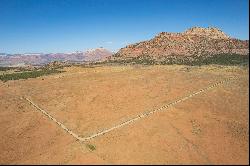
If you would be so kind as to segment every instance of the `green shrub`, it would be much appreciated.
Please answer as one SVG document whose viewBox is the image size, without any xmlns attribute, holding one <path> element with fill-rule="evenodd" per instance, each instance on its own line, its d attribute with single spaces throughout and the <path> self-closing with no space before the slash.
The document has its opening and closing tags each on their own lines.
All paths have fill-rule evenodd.
<svg viewBox="0 0 250 166">
<path fill-rule="evenodd" d="M 88 148 L 92 151 L 93 151 L 97 148 L 93 145 L 91 144 L 86 144 L 87 148 Z"/>
</svg>

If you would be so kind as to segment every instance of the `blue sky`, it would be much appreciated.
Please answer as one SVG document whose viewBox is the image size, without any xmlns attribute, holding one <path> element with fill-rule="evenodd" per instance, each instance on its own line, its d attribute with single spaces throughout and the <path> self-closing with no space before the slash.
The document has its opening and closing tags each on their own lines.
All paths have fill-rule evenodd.
<svg viewBox="0 0 250 166">
<path fill-rule="evenodd" d="M 249 0 L 0 0 L 0 52 L 11 53 L 40 52 L 48 53 L 51 52 L 69 52 L 99 47 L 103 47 L 115 52 L 120 48 L 128 44 L 150 39 L 160 32 L 164 31 L 171 32 L 181 32 L 193 26 L 210 27 L 215 27 L 219 28 L 232 37 L 243 39 L 248 39 L 249 33 Z"/>
</svg>

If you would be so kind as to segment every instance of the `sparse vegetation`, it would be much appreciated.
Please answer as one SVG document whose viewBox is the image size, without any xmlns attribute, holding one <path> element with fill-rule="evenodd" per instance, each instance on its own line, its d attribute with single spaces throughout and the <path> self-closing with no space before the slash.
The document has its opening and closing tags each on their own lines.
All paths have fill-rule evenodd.
<svg viewBox="0 0 250 166">
<path fill-rule="evenodd" d="M 187 157 L 177 162 L 187 162 L 188 155 L 182 150 L 178 151 L 178 146 L 183 144 L 182 136 L 177 137 L 176 130 L 185 130 L 194 144 L 201 145 L 205 142 L 216 142 L 209 147 L 204 145 L 203 150 L 208 152 L 206 156 L 213 159 L 214 153 L 208 149 L 223 149 L 224 161 L 228 162 L 235 159 L 249 161 L 245 154 L 248 148 L 248 121 L 238 117 L 242 117 L 248 114 L 248 77 L 249 71 L 241 67 L 223 67 L 211 66 L 197 67 L 178 65 L 146 65 L 136 64 L 129 66 L 109 63 L 103 65 L 87 67 L 75 66 L 65 69 L 66 73 L 56 74 L 54 78 L 43 77 L 27 80 L 10 81 L 4 84 L 0 80 L 0 112 L 1 122 L 7 122 L 0 125 L 3 132 L 7 127 L 6 137 L 1 137 L 0 153 L 4 154 L 7 149 L 11 149 L 10 154 L 6 155 L 0 159 L 2 163 L 11 161 L 17 163 L 21 160 L 31 162 L 46 160 L 46 162 L 55 162 L 55 158 L 42 158 L 45 154 L 53 155 L 56 150 L 58 154 L 56 160 L 61 163 L 85 162 L 92 163 L 98 163 L 107 161 L 118 163 L 131 151 L 135 152 L 129 161 L 155 162 L 155 155 L 150 156 L 146 148 L 152 148 L 147 145 L 148 140 L 155 140 L 155 135 L 139 132 L 141 125 L 136 128 L 125 126 L 131 134 L 120 133 L 124 128 L 118 129 L 87 141 L 78 141 L 67 146 L 71 135 L 66 133 L 53 138 L 54 144 L 45 144 L 51 141 L 51 136 L 44 137 L 42 151 L 47 148 L 46 154 L 42 153 L 40 148 L 33 148 L 39 140 L 41 133 L 53 134 L 55 121 L 51 121 L 45 114 L 33 112 L 37 110 L 25 98 L 32 100 L 36 105 L 61 122 L 67 128 L 74 128 L 73 132 L 83 139 L 94 134 L 104 131 L 136 116 L 161 108 L 170 108 L 164 106 L 184 98 L 189 94 L 193 94 L 212 85 L 219 84 L 205 92 L 206 95 L 195 95 L 196 100 L 190 99 L 184 101 L 178 108 L 182 109 L 181 114 L 177 114 L 178 110 L 171 117 L 171 125 L 163 118 L 153 118 L 149 123 L 159 124 L 157 128 L 147 125 L 158 134 L 168 129 L 170 137 L 169 144 L 164 144 L 164 148 L 177 148 L 176 152 L 171 156 L 172 151 L 165 151 L 156 159 L 163 163 L 168 155 L 175 160 L 176 155 Z M 39 122 L 40 119 L 53 125 L 41 125 L 41 123 L 29 123 L 28 129 L 32 129 L 32 136 L 28 138 L 30 131 L 23 132 L 23 124 L 31 120 Z M 142 147 L 143 151 L 138 151 L 134 144 L 128 144 L 130 151 L 119 151 L 119 149 L 125 150 L 128 140 L 133 140 L 136 132 L 136 140 Z M 22 147 L 33 151 L 13 160 L 15 156 L 19 154 Z M 162 147 L 162 142 L 157 140 L 153 143 L 157 150 L 152 153 L 158 153 L 157 148 Z M 190 145 L 189 153 L 196 154 L 197 149 Z M 223 81 L 230 78 L 230 84 L 220 84 L 219 81 Z M 213 132 L 227 131 L 218 135 L 215 140 Z M 228 139 L 237 139 L 238 145 L 232 144 Z M 215 163 L 221 159 L 220 155 L 211 162 Z M 234 153 L 234 148 L 240 155 L 229 156 Z M 224 119 L 222 124 L 221 119 L 222 114 L 229 118 Z M 197 162 L 205 162 L 198 155 Z M 70 153 L 64 150 L 65 146 L 70 149 Z M 175 122 L 176 115 L 181 118 Z M 59 132 L 65 132 L 57 126 Z M 25 140 L 31 142 L 24 145 Z M 77 155 L 81 152 L 87 155 Z M 238 124 L 232 123 L 236 119 Z M 142 123 L 141 120 L 134 123 Z M 99 156 L 93 155 L 98 152 Z M 211 113 L 211 102 L 213 108 Z M 42 155 L 31 155 L 33 153 Z M 13 140 L 9 138 L 13 135 Z M 15 135 L 12 133 L 21 133 Z M 97 96 L 96 100 L 92 100 Z"/>
<path fill-rule="evenodd" d="M 0 75 L 0 80 L 4 81 L 5 82 L 9 80 L 16 80 L 23 79 L 34 78 L 42 76 L 56 73 L 60 73 L 64 71 L 55 70 L 55 69 L 50 70 L 46 69 L 44 69 L 42 70 L 27 71 L 23 72 L 17 73 L 6 74 Z"/>
</svg>

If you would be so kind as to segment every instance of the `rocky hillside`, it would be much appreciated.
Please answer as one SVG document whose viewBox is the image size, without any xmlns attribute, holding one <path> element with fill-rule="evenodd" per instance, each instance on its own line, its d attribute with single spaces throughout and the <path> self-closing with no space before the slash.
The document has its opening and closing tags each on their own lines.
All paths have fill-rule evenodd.
<svg viewBox="0 0 250 166">
<path fill-rule="evenodd" d="M 30 53 L 31 54 L 24 54 L 4 55 L 0 55 L 0 66 L 17 66 L 38 65 L 42 65 L 47 64 L 54 61 L 69 62 L 74 62 L 95 61 L 99 61 L 104 60 L 108 57 L 112 56 L 113 53 L 103 48 L 95 48 L 97 49 L 92 49 L 84 52 L 80 51 L 75 52 L 71 53 L 56 53 L 46 54 L 38 53 L 34 54 Z"/>
<path fill-rule="evenodd" d="M 162 60 L 162 59 L 166 60 L 166 58 L 183 59 L 183 58 L 191 60 L 195 59 L 195 57 L 207 57 L 220 54 L 232 54 L 247 55 L 249 52 L 249 40 L 243 41 L 244 40 L 235 39 L 230 37 L 220 30 L 216 28 L 206 28 L 194 27 L 189 29 L 182 33 L 174 33 L 162 32 L 157 35 L 153 39 L 126 46 L 126 47 L 121 49 L 114 55 L 113 60 L 137 58 L 140 57 L 150 57 L 151 59 Z"/>
</svg>

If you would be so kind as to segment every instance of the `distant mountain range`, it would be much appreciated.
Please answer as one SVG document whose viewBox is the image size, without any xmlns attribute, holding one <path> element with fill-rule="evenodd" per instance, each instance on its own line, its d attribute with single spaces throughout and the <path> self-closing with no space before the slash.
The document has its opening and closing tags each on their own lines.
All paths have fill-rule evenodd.
<svg viewBox="0 0 250 166">
<path fill-rule="evenodd" d="M 35 53 L 15 54 L 10 54 L 0 53 L 0 66 L 16 66 L 35 65 L 42 65 L 47 64 L 54 61 L 69 62 L 80 62 L 99 61 L 104 60 L 108 57 L 112 56 L 113 53 L 103 48 L 95 48 L 97 49 L 93 49 L 85 51 L 78 51 L 70 53 L 49 53 L 51 54 Z"/>
</svg>

